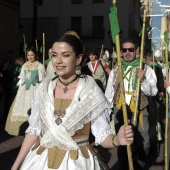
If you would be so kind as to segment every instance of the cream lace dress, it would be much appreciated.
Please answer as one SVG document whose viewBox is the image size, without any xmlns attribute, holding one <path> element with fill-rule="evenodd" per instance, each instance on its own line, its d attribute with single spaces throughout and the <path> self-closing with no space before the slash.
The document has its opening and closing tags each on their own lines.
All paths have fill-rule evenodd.
<svg viewBox="0 0 170 170">
<path fill-rule="evenodd" d="M 103 94 L 99 88 L 91 77 L 87 77 L 86 79 L 79 79 L 79 83 L 74 97 L 72 100 L 66 99 L 54 99 L 53 92 L 58 80 L 50 81 L 47 76 L 40 85 L 37 90 L 34 99 L 34 106 L 32 106 L 32 111 L 28 121 L 29 121 L 29 126 L 26 132 L 32 135 L 39 136 L 39 141 L 35 144 L 27 155 L 21 166 L 20 170 L 53 170 L 51 169 L 60 170 L 100 170 L 99 163 L 95 155 L 94 149 L 90 146 L 88 140 L 89 138 L 90 128 L 92 133 L 95 137 L 95 142 L 98 146 L 108 135 L 113 134 L 109 125 L 109 106 Z M 58 125 L 54 122 L 56 122 L 56 116 L 54 115 L 55 111 L 61 111 L 65 110 L 66 115 L 62 117 L 62 123 Z M 94 97 L 98 95 L 98 98 Z"/>
<path fill-rule="evenodd" d="M 27 61 L 22 67 L 21 72 L 19 76 L 19 80 L 20 79 L 18 83 L 19 87 L 15 98 L 13 102 L 9 111 L 6 124 L 5 129 L 9 134 L 18 136 L 21 131 L 22 135 L 24 131 L 25 133 L 26 128 L 24 127 L 28 127 L 27 121 L 31 111 L 31 101 L 32 103 L 34 93 L 38 86 L 40 81 L 44 78 L 45 74 L 43 67 L 43 65 L 39 62 L 37 62 L 35 66 L 32 69 L 28 68 L 27 63 Z M 30 78 L 33 70 L 34 71 L 35 71 L 38 70 L 38 77 L 39 81 L 34 84 L 31 84 L 29 90 L 26 90 L 26 87 L 25 80 Z"/>
<path fill-rule="evenodd" d="M 73 138 L 77 143 L 79 145 L 79 149 L 77 150 L 66 151 L 56 146 L 53 147 L 48 149 L 40 145 L 40 140 L 35 144 L 25 159 L 20 169 L 21 170 L 75 170 L 100 170 L 99 162 L 98 161 L 96 157 L 96 152 L 94 148 L 89 145 L 88 141 L 90 130 L 90 123 L 86 123 L 83 128 L 77 131 Z M 108 121 L 104 114 L 102 115 L 93 123 L 92 128 L 94 133 L 97 134 L 99 130 L 100 131 L 104 130 L 104 129 L 109 133 L 104 135 L 106 135 L 110 134 L 110 132 L 106 130 L 110 129 L 107 122 Z M 70 99 L 54 99 L 54 102 L 55 110 L 59 111 L 63 111 L 64 110 L 70 105 L 71 101 Z M 28 127 L 27 133 L 30 129 Z"/>
</svg>

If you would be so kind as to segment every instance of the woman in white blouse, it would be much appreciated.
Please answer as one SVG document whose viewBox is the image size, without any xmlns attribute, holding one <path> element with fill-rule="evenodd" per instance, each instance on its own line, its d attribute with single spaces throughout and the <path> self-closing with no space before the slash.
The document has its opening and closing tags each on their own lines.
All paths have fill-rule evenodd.
<svg viewBox="0 0 170 170">
<path fill-rule="evenodd" d="M 82 169 L 93 170 L 97 170 L 101 169 L 96 155 L 96 151 L 89 144 L 89 138 L 90 128 L 95 138 L 96 145 L 101 145 L 106 148 L 111 148 L 120 145 L 126 145 L 126 141 L 133 142 L 133 134 L 131 126 L 121 127 L 117 136 L 114 136 L 109 125 L 109 119 L 110 107 L 100 88 L 96 84 L 93 78 L 89 76 L 76 75 L 76 69 L 79 66 L 82 59 L 83 46 L 78 36 L 75 32 L 67 32 L 57 41 L 52 45 L 52 61 L 54 69 L 58 75 L 53 78 L 46 77 L 40 85 L 36 92 L 32 108 L 32 112 L 29 118 L 29 126 L 25 133 L 27 133 L 18 156 L 11 169 L 14 170 L 20 169 L 25 170 L 36 169 L 47 170 L 51 169 L 64 170 L 78 170 Z"/>
</svg>

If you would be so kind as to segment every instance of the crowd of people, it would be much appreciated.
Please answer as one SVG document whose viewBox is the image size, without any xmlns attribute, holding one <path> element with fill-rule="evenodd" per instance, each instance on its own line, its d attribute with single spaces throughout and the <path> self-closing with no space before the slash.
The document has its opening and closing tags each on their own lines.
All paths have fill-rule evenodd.
<svg viewBox="0 0 170 170">
<path fill-rule="evenodd" d="M 91 48 L 85 52 L 80 38 L 77 33 L 73 31 L 69 31 L 64 34 L 54 43 L 48 52 L 48 58 L 43 66 L 38 60 L 38 53 L 34 47 L 30 47 L 27 51 L 27 61 L 20 63 L 16 72 L 12 77 L 14 78 L 15 93 L 8 109 L 7 119 L 5 129 L 10 135 L 26 135 L 19 153 L 11 169 L 16 170 L 21 169 L 25 170 L 36 169 L 47 170 L 52 169 L 63 170 L 80 170 L 78 169 L 96 170 L 109 169 L 107 163 L 100 159 L 98 151 L 90 145 L 89 140 L 90 132 L 95 138 L 95 145 L 100 145 L 105 148 L 117 147 L 117 154 L 120 170 L 128 170 L 129 165 L 126 147 L 127 143 L 131 145 L 132 153 L 132 159 L 135 170 L 144 170 L 149 154 L 152 149 L 156 150 L 156 154 L 159 154 L 159 147 L 164 138 L 163 135 L 164 126 L 163 122 L 165 109 L 165 96 L 166 90 L 170 94 L 170 82 L 164 82 L 165 77 L 162 66 L 159 63 L 161 60 L 154 61 L 154 54 L 146 54 L 141 69 L 140 67 L 139 46 L 135 40 L 130 38 L 122 40 L 121 47 L 121 65 L 122 75 L 120 75 L 119 66 L 117 62 L 117 55 L 115 51 L 104 50 L 99 53 L 97 49 Z M 124 126 L 123 107 L 123 97 L 121 94 L 120 77 L 123 76 L 123 88 L 129 125 Z M 132 124 L 135 117 L 136 101 L 138 104 L 137 124 Z M 0 100 L 3 98 L 4 86 L 0 86 Z M 138 80 L 140 80 L 140 84 L 139 95 L 137 91 Z M 0 71 L 0 79 L 5 76 L 4 72 Z M 113 122 L 114 127 L 111 127 L 111 122 Z"/>
</svg>

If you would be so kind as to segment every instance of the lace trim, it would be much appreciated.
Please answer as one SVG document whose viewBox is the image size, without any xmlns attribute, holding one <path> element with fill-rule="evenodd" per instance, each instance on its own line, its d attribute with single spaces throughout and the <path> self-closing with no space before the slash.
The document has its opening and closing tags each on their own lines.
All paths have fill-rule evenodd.
<svg viewBox="0 0 170 170">
<path fill-rule="evenodd" d="M 29 126 L 26 130 L 25 133 L 28 133 L 32 135 L 39 136 L 41 135 L 41 129 Z"/>
<path fill-rule="evenodd" d="M 76 130 L 81 129 L 83 128 L 84 124 L 88 123 L 89 122 L 98 116 L 102 114 L 103 114 L 104 111 L 106 115 L 107 114 L 111 111 L 110 110 L 108 107 L 108 103 L 104 101 L 103 102 L 99 104 L 97 108 L 96 107 L 94 111 L 94 109 L 90 112 L 82 119 L 80 119 L 78 114 L 80 114 L 80 112 L 79 112 L 74 116 L 76 117 L 72 117 L 68 120 L 71 121 L 73 121 L 77 119 L 78 123 L 77 123 L 69 129 L 68 130 L 72 137 L 75 134 Z M 68 124 L 69 126 L 69 124 L 67 121 L 66 127 L 66 129 Z M 89 107 L 87 106 L 90 111 L 90 105 Z M 84 107 L 81 109 L 85 109 Z M 105 111 L 106 110 L 108 111 Z"/>
<path fill-rule="evenodd" d="M 100 145 L 102 141 L 103 142 L 107 136 L 112 134 L 114 133 L 110 130 L 112 129 L 109 129 L 103 132 L 103 133 L 96 136 L 95 137 L 95 145 Z"/>
<path fill-rule="evenodd" d="M 84 93 L 78 94 L 78 95 L 82 102 L 76 100 L 79 97 L 75 97 L 76 99 L 74 99 L 68 109 L 66 109 L 66 115 L 62 123 L 67 130 L 68 130 L 72 137 L 78 129 L 82 129 L 84 125 L 85 124 L 89 122 L 101 114 L 106 108 L 107 112 L 104 113 L 110 113 L 111 111 L 111 107 L 106 99 L 103 95 L 103 93 L 100 89 L 99 91 L 99 87 L 90 82 L 87 83 L 91 83 L 90 88 L 88 87 L 86 87 L 90 89 L 91 90 L 87 91 L 89 89 L 83 89 Z M 41 109 L 43 113 L 45 108 L 46 109 L 52 110 L 52 115 L 53 113 L 54 108 L 50 108 L 53 106 L 50 106 L 49 102 L 45 102 L 45 106 L 43 102 L 45 101 L 49 101 L 49 97 L 48 94 L 44 93 L 45 89 L 44 89 L 40 91 L 40 95 L 41 99 L 43 99 L 41 103 L 40 101 L 40 109 Z M 45 122 L 49 122 L 48 117 L 43 117 L 45 118 Z"/>
</svg>

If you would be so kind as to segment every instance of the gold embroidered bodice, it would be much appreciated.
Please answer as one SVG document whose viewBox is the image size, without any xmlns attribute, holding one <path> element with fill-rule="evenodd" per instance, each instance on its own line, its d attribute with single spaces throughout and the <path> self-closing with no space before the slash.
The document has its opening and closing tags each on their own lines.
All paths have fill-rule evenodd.
<svg viewBox="0 0 170 170">
<path fill-rule="evenodd" d="M 83 128 L 78 130 L 77 131 L 74 135 L 73 138 L 77 143 L 78 144 L 82 154 L 84 157 L 84 158 L 88 159 L 89 157 L 88 149 L 90 151 L 92 155 L 96 155 L 96 149 L 92 148 L 89 144 L 90 125 L 90 121 L 89 123 L 85 124 Z M 62 162 L 65 155 L 67 151 L 63 150 L 56 146 L 55 146 L 51 148 L 48 148 L 48 168 L 55 169 L 59 168 L 59 167 Z M 54 106 L 56 111 L 65 111 L 69 106 L 72 100 L 70 99 L 55 99 L 54 102 Z M 40 141 L 39 139 L 32 149 L 32 151 L 38 148 L 37 153 L 39 156 L 46 148 L 40 145 Z M 78 159 L 78 150 L 70 150 L 69 153 L 70 159 L 74 160 Z"/>
</svg>

